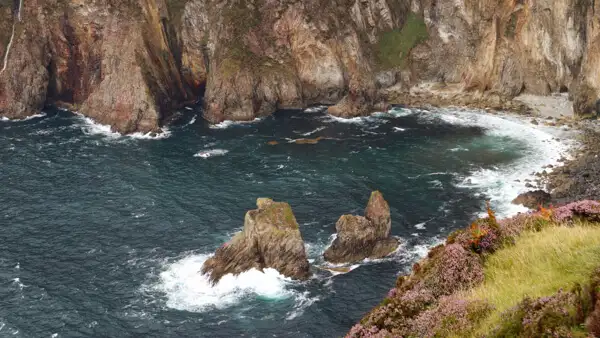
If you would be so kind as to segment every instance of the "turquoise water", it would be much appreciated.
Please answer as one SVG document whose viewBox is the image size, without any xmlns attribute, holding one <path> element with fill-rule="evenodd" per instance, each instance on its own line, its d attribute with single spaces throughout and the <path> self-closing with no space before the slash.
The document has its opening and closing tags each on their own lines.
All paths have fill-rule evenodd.
<svg viewBox="0 0 600 338">
<path fill-rule="evenodd" d="M 550 159 L 534 140 L 543 133 L 498 117 L 448 111 L 428 112 L 400 109 L 374 117 L 340 120 L 315 112 L 283 112 L 253 123 L 210 126 L 201 120 L 201 111 L 190 109 L 160 138 L 122 137 L 84 118 L 64 111 L 46 111 L 46 115 L 25 121 L 0 121 L 0 336 L 25 337 L 235 337 L 330 337 L 343 335 L 361 316 L 380 301 L 399 274 L 451 230 L 464 226 L 482 210 L 483 202 L 488 197 L 500 211 L 512 212 L 503 195 L 521 187 L 507 182 Z M 211 288 L 198 271 L 206 257 L 243 226 L 244 213 L 254 207 L 257 196 L 290 202 L 300 226 L 314 270 L 314 278 L 302 283 L 284 280 L 275 271 L 249 272 Z M 349 273 L 335 276 L 316 267 L 323 263 L 320 257 L 332 236 L 336 219 L 344 213 L 361 213 L 373 189 L 381 190 L 392 208 L 392 234 L 403 239 L 403 247 L 390 259 L 363 263 Z M 325 136 L 316 146 L 288 143 L 292 138 Z M 279 145 L 266 144 L 275 139 Z"/>
</svg>

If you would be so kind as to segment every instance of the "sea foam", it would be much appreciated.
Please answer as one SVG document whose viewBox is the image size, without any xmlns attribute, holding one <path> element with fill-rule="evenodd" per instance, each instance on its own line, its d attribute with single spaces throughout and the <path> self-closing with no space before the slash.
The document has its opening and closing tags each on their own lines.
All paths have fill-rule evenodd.
<svg viewBox="0 0 600 338">
<path fill-rule="evenodd" d="M 449 109 L 445 109 L 429 113 L 425 113 L 421 117 L 430 121 L 440 120 L 448 124 L 467 126 L 475 126 L 483 128 L 487 135 L 512 140 L 516 140 L 526 146 L 522 157 L 511 163 L 490 168 L 478 168 L 460 181 L 457 186 L 467 188 L 473 188 L 485 194 L 486 198 L 489 198 L 498 215 L 504 217 L 511 216 L 519 212 L 524 212 L 529 210 L 523 206 L 511 204 L 512 200 L 519 194 L 529 190 L 526 186 L 525 179 L 535 179 L 531 172 L 540 171 L 549 164 L 557 166 L 561 157 L 569 157 L 569 153 L 574 145 L 572 141 L 561 141 L 556 138 L 557 134 L 561 132 L 559 128 L 547 128 L 534 126 L 526 120 L 509 115 L 495 115 L 478 112 L 464 111 L 453 111 Z M 505 145 L 499 143 L 500 150 Z"/>
<path fill-rule="evenodd" d="M 173 263 L 166 265 L 164 271 L 160 273 L 159 280 L 154 289 L 165 294 L 167 307 L 179 310 L 194 312 L 204 312 L 215 308 L 220 309 L 226 308 L 237 304 L 250 297 L 275 300 L 294 299 L 296 305 L 293 311 L 297 314 L 301 307 L 308 306 L 313 303 L 306 294 L 289 288 L 294 282 L 280 274 L 276 270 L 268 268 L 261 271 L 253 269 L 238 275 L 229 274 L 224 276 L 215 285 L 211 284 L 207 275 L 201 274 L 201 269 L 204 263 L 212 255 L 200 254 L 191 254 Z"/>
<path fill-rule="evenodd" d="M 225 149 L 209 149 L 211 150 L 206 150 L 198 152 L 193 156 L 196 157 L 200 157 L 206 159 L 212 157 L 218 156 L 222 156 L 228 153 L 229 151 Z"/>
<path fill-rule="evenodd" d="M 226 129 L 230 127 L 237 126 L 242 126 L 254 123 L 260 122 L 262 118 L 255 118 L 254 120 L 250 121 L 236 121 L 226 120 L 219 123 L 208 126 L 212 129 Z"/>
<path fill-rule="evenodd" d="M 101 124 L 88 117 L 76 112 L 78 119 L 82 122 L 81 127 L 85 135 L 100 135 L 106 138 L 111 139 L 127 138 L 131 139 L 154 140 L 164 139 L 171 136 L 171 132 L 167 127 L 163 127 L 161 133 L 144 133 L 138 132 L 130 134 L 124 135 L 118 132 L 113 131 L 110 125 Z"/>
<path fill-rule="evenodd" d="M 26 117 L 22 119 L 10 119 L 6 117 L 0 117 L 1 122 L 2 121 L 9 122 L 22 122 L 27 121 L 38 118 L 44 117 L 48 114 L 41 112 L 43 113 L 36 114 L 29 116 Z"/>
</svg>

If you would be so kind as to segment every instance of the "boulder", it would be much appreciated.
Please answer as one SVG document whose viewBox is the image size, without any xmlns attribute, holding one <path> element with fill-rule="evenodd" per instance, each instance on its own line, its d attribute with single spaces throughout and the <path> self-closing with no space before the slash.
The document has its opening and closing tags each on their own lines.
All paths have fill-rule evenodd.
<svg viewBox="0 0 600 338">
<path fill-rule="evenodd" d="M 533 209 L 537 209 L 541 205 L 543 206 L 549 204 L 551 201 L 551 195 L 543 190 L 534 190 L 536 191 L 531 191 L 521 194 L 511 202 L 514 204 L 520 204 L 528 208 Z"/>
<path fill-rule="evenodd" d="M 211 282 L 216 284 L 225 274 L 239 274 L 254 268 L 260 270 L 267 268 L 273 268 L 286 277 L 302 280 L 307 279 L 310 275 L 309 266 L 302 237 L 295 217 L 289 204 L 282 202 L 276 202 L 267 198 L 258 198 L 257 203 L 258 209 L 248 211 L 245 216 L 244 229 L 217 250 L 214 256 L 207 260 L 202 267 L 202 273 L 208 274 Z"/>
<path fill-rule="evenodd" d="M 375 259 L 382 258 L 390 254 L 397 248 L 399 244 L 398 240 L 389 236 L 391 227 L 391 219 L 389 205 L 378 190 L 372 193 L 365 211 L 365 216 L 345 215 L 341 216 L 336 225 L 337 237 L 329 248 L 325 251 L 324 256 L 325 260 L 334 263 L 349 263 L 358 261 L 368 258 Z"/>
</svg>

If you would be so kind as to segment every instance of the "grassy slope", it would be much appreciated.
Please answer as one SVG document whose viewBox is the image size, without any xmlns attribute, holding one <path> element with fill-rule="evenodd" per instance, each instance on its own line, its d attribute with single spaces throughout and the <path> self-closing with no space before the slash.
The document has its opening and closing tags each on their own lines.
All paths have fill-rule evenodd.
<svg viewBox="0 0 600 338">
<path fill-rule="evenodd" d="M 483 285 L 467 292 L 464 297 L 471 299 L 486 299 L 495 306 L 495 310 L 482 324 L 477 331 L 476 337 L 490 331 L 499 324 L 501 313 L 517 305 L 525 296 L 536 297 L 548 296 L 555 293 L 560 289 L 569 290 L 577 283 L 585 284 L 589 281 L 591 272 L 600 265 L 600 227 L 587 224 L 578 224 L 573 227 L 552 227 L 546 228 L 539 232 L 528 232 L 523 234 L 518 238 L 515 246 L 510 246 L 499 251 L 488 257 L 485 264 L 485 281 Z"/>
</svg>

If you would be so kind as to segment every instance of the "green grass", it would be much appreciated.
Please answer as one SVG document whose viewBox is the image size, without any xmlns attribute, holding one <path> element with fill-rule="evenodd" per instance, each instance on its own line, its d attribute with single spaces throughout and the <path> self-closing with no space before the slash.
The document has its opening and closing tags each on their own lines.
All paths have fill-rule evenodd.
<svg viewBox="0 0 600 338">
<path fill-rule="evenodd" d="M 501 313 L 515 306 L 526 296 L 534 298 L 552 295 L 560 289 L 569 290 L 577 283 L 584 284 L 589 282 L 591 274 L 600 264 L 600 226 L 580 223 L 573 227 L 549 227 L 537 232 L 528 232 L 521 235 L 517 240 L 515 246 L 511 246 L 501 250 L 488 257 L 485 264 L 485 283 L 479 287 L 466 292 L 465 298 L 470 299 L 488 300 L 495 308 L 494 312 L 484 321 L 476 332 L 476 336 L 489 332 L 499 324 Z"/>
<path fill-rule="evenodd" d="M 429 38 L 426 25 L 422 18 L 410 12 L 405 23 L 401 29 L 397 29 L 383 33 L 380 37 L 377 47 L 377 58 L 378 66 L 383 69 L 402 67 L 406 64 L 406 59 L 412 48 Z"/>
</svg>

